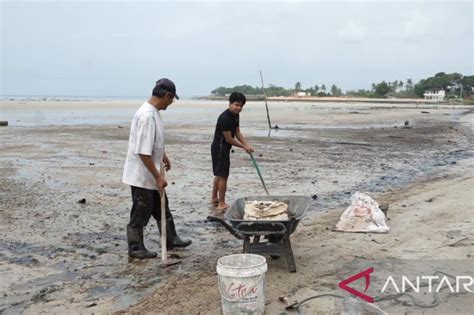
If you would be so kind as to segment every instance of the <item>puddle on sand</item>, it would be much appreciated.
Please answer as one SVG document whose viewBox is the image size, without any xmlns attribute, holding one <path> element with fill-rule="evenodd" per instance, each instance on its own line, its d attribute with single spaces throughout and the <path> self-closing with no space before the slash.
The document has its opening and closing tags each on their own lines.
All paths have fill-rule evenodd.
<svg viewBox="0 0 474 315">
<path fill-rule="evenodd" d="M 353 125 L 349 125 L 345 124 L 344 126 L 336 125 L 324 125 L 302 124 L 289 124 L 284 126 L 277 129 L 262 129 L 246 128 L 245 131 L 246 135 L 257 137 L 286 138 L 297 138 L 314 139 L 314 132 L 321 130 L 362 130 L 384 128 L 390 128 L 401 127 L 401 124 L 392 123 L 390 124 L 375 124 Z"/>
</svg>

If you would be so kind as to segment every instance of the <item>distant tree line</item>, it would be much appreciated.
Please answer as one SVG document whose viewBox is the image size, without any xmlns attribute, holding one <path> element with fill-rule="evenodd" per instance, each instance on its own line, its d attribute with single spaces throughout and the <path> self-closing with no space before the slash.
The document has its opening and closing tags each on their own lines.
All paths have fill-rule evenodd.
<svg viewBox="0 0 474 315">
<path fill-rule="evenodd" d="M 305 92 L 311 95 L 316 96 L 343 96 L 342 90 L 333 84 L 330 91 L 326 91 L 326 87 L 323 83 L 320 88 L 318 85 L 304 89 L 302 87 L 301 82 L 297 82 L 294 88 L 289 88 L 287 89 L 283 87 L 271 84 L 265 88 L 265 95 L 269 97 L 282 96 L 289 96 L 293 95 L 298 92 Z M 235 91 L 248 95 L 264 95 L 263 91 L 261 87 L 253 87 L 249 85 L 239 85 L 232 87 L 220 87 L 213 90 L 211 94 L 218 96 L 225 96 Z"/>
<path fill-rule="evenodd" d="M 429 89 L 436 88 L 444 89 L 447 93 L 448 97 L 460 96 L 464 97 L 468 97 L 472 95 L 472 89 L 474 86 L 474 76 L 464 76 L 458 73 L 447 74 L 443 72 L 439 72 L 435 76 L 420 80 L 414 87 L 414 92 L 417 96 L 422 97 L 424 92 Z"/>
<path fill-rule="evenodd" d="M 304 92 L 308 95 L 317 96 L 349 96 L 375 98 L 393 97 L 412 98 L 423 97 L 425 91 L 432 89 L 442 89 L 446 91 L 448 98 L 463 97 L 469 97 L 473 94 L 472 89 L 474 86 L 474 76 L 464 76 L 459 73 L 455 73 L 447 74 L 441 71 L 432 77 L 422 79 L 414 85 L 412 78 L 405 81 L 397 80 L 390 82 L 383 81 L 378 83 L 373 83 L 370 90 L 361 89 L 355 90 L 349 90 L 343 93 L 341 89 L 334 84 L 327 90 L 325 84 L 319 85 L 317 84 L 308 88 L 303 89 L 301 82 L 297 82 L 293 88 L 285 88 L 271 84 L 265 88 L 265 93 L 267 97 L 286 96 L 294 95 L 299 92 Z M 264 95 L 263 91 L 261 87 L 253 87 L 249 85 L 241 85 L 232 87 L 221 87 L 214 89 L 211 93 L 217 96 L 225 96 L 235 91 L 243 93 L 247 95 Z"/>
</svg>

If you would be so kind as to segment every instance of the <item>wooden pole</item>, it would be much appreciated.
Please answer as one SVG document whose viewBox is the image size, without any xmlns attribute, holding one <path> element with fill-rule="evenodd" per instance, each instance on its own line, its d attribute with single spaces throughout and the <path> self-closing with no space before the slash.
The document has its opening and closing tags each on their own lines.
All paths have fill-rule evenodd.
<svg viewBox="0 0 474 315">
<path fill-rule="evenodd" d="M 272 129 L 270 120 L 269 111 L 267 103 L 267 99 L 265 91 L 264 83 L 263 78 L 262 72 L 260 69 L 260 76 L 262 85 L 262 89 L 264 97 L 265 104 L 266 108 L 267 117 L 269 128 L 270 129 Z"/>
</svg>

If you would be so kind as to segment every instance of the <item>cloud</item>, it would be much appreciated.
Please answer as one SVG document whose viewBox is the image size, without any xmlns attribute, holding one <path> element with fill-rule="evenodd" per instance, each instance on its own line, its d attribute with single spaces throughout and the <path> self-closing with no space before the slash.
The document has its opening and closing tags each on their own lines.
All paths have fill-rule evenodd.
<svg viewBox="0 0 474 315">
<path fill-rule="evenodd" d="M 365 40 L 368 34 L 367 27 L 359 23 L 352 20 L 348 20 L 345 24 L 337 33 L 338 37 L 343 40 L 357 41 L 361 41 Z"/>
<path fill-rule="evenodd" d="M 415 80 L 441 71 L 450 72 L 472 73 L 473 21 L 473 2 L 384 1 L 383 2 L 346 0 L 342 2 L 260 0 L 238 1 L 187 1 L 71 0 L 66 4 L 61 1 L 1 0 L 5 2 L 0 11 L 2 23 L 1 38 L 2 87 L 5 94 L 53 94 L 90 95 L 95 92 L 106 95 L 117 93 L 117 82 L 122 85 L 119 92 L 123 95 L 138 95 L 148 92 L 148 84 L 163 76 L 171 77 L 178 83 L 183 95 L 203 95 L 220 85 L 259 84 L 259 68 L 264 72 L 266 82 L 288 86 L 297 81 L 310 85 L 334 82 L 343 89 L 368 88 L 370 83 L 409 77 Z"/>
<path fill-rule="evenodd" d="M 408 13 L 407 19 L 405 21 L 403 25 L 403 35 L 408 38 L 414 38 L 421 37 L 426 35 L 430 32 L 431 26 L 430 20 L 425 16 L 418 10 Z"/>
</svg>

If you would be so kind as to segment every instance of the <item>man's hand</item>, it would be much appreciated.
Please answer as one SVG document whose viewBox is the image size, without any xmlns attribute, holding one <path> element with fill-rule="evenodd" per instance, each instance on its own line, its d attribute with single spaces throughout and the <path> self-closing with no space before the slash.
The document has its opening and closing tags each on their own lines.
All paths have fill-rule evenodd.
<svg viewBox="0 0 474 315">
<path fill-rule="evenodd" d="M 167 156 L 166 153 L 163 158 L 163 162 L 165 167 L 165 170 L 168 171 L 171 169 L 171 164 L 170 160 Z"/>
<path fill-rule="evenodd" d="M 244 147 L 244 150 L 249 154 L 253 152 L 254 152 L 254 150 L 252 146 L 248 145 Z"/>
<path fill-rule="evenodd" d="M 160 176 L 156 178 L 156 183 L 158 190 L 158 191 L 162 191 L 167 185 L 167 183 L 166 179 L 165 179 L 161 176 Z"/>
</svg>

